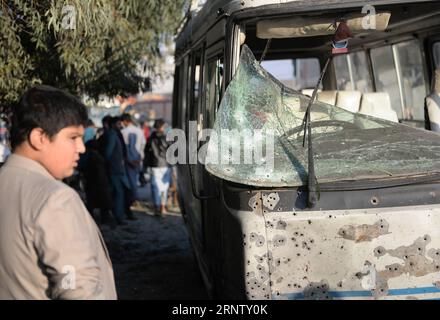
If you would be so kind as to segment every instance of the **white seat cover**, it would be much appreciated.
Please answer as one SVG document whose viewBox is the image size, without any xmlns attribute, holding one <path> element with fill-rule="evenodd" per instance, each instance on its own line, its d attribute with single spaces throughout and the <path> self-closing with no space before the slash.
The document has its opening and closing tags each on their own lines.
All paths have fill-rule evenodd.
<svg viewBox="0 0 440 320">
<path fill-rule="evenodd" d="M 336 105 L 339 107 L 351 112 L 355 113 L 359 111 L 362 93 L 358 91 L 338 91 Z"/>
<path fill-rule="evenodd" d="M 398 122 L 398 117 L 395 111 L 392 109 L 389 94 L 386 92 L 376 92 L 372 93 L 364 93 L 362 96 L 361 104 L 360 108 L 359 113 L 379 118 L 394 122 Z"/>
</svg>

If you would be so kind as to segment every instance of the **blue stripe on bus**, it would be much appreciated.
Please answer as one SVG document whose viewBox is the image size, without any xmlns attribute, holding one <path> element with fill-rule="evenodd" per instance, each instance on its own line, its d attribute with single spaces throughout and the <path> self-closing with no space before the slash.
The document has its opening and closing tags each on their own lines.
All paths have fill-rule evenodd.
<svg viewBox="0 0 440 320">
<path fill-rule="evenodd" d="M 436 287 L 421 287 L 419 288 L 393 289 L 389 290 L 387 296 L 410 295 L 419 294 L 440 293 L 440 289 Z M 329 295 L 334 298 L 355 297 L 373 297 L 371 291 L 328 291 Z M 304 299 L 304 293 L 290 293 L 283 296 L 293 300 L 298 299 Z"/>
</svg>

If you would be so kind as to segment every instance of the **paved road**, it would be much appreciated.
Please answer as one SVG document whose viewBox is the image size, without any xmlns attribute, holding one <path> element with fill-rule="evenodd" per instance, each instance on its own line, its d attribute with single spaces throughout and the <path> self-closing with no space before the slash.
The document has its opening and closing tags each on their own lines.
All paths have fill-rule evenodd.
<svg viewBox="0 0 440 320">
<path fill-rule="evenodd" d="M 140 210 L 135 211 L 136 221 L 129 221 L 127 226 L 119 226 L 113 229 L 106 225 L 100 225 L 104 237 L 113 263 L 118 294 L 119 299 L 144 299 L 148 300 L 159 299 L 163 300 L 208 299 L 201 277 L 195 263 L 188 239 L 183 220 L 179 212 L 170 212 L 162 218 L 153 216 L 152 210 L 145 207 Z M 140 193 L 145 200 L 149 198 L 148 188 L 143 188 Z"/>
</svg>

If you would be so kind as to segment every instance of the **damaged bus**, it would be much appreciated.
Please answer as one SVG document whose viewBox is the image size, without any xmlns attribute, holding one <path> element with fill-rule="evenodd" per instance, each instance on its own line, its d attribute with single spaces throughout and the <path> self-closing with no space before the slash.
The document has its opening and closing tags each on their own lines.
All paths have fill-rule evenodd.
<svg viewBox="0 0 440 320">
<path fill-rule="evenodd" d="M 173 102 L 173 127 L 182 130 L 189 139 L 177 165 L 179 203 L 203 279 L 211 297 L 234 299 L 440 299 L 440 133 L 440 62 L 440 3 L 436 1 L 355 1 L 207 0 L 201 10 L 190 12 L 177 38 L 175 58 L 176 63 Z M 223 130 L 234 135 L 223 135 Z M 244 161 L 249 155 L 253 161 Z"/>
</svg>

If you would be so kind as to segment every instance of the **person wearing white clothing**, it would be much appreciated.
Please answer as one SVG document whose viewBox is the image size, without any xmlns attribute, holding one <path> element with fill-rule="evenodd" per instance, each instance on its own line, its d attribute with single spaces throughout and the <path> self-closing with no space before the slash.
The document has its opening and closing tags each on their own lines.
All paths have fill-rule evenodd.
<svg viewBox="0 0 440 320">
<path fill-rule="evenodd" d="M 136 149 L 141 156 L 142 160 L 144 157 L 144 150 L 146 142 L 145 137 L 143 130 L 135 125 L 132 119 L 130 114 L 125 113 L 121 117 L 122 123 L 124 127 L 121 131 L 124 139 L 125 144 L 128 146 L 129 144 L 129 135 L 133 133 L 136 135 L 136 141 L 135 145 Z"/>
</svg>

